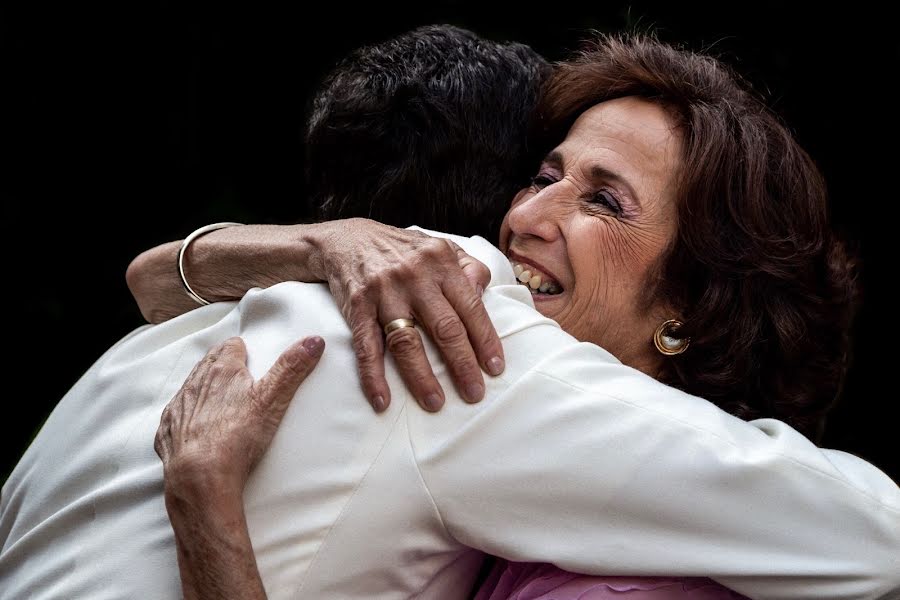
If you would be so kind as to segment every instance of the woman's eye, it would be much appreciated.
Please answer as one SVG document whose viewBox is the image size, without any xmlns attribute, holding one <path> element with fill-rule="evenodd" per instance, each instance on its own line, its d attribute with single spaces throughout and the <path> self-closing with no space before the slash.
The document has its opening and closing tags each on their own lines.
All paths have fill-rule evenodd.
<svg viewBox="0 0 900 600">
<path fill-rule="evenodd" d="M 531 184 L 534 188 L 539 190 L 553 184 L 557 181 L 553 179 L 546 175 L 540 174 L 531 179 Z"/>
<path fill-rule="evenodd" d="M 590 202 L 604 207 L 611 211 L 617 215 L 621 214 L 621 206 L 618 200 L 609 192 L 605 190 L 602 190 L 597 192 L 591 197 Z"/>
</svg>

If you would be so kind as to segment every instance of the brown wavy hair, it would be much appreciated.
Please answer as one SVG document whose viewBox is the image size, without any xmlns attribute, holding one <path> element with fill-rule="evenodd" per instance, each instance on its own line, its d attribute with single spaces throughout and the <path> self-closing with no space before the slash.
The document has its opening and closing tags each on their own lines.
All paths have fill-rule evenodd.
<svg viewBox="0 0 900 600">
<path fill-rule="evenodd" d="M 680 312 L 684 325 L 678 335 L 692 338 L 689 351 L 666 360 L 661 380 L 710 401 L 742 419 L 773 417 L 787 422 L 812 439 L 820 438 L 826 413 L 837 398 L 848 364 L 849 336 L 856 303 L 855 263 L 828 225 L 825 180 L 808 154 L 800 147 L 789 130 L 741 78 L 716 58 L 673 47 L 645 34 L 601 36 L 570 60 L 559 64 L 545 90 L 538 121 L 548 140 L 559 141 L 581 113 L 599 102 L 627 96 L 638 96 L 664 107 L 683 136 L 682 165 L 677 181 L 677 233 L 647 285 L 649 299 L 660 298 Z"/>
</svg>

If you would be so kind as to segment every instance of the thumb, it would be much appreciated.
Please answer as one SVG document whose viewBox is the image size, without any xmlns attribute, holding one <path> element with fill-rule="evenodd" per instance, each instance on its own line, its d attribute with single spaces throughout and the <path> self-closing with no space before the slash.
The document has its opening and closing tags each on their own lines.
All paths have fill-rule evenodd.
<svg viewBox="0 0 900 600">
<path fill-rule="evenodd" d="M 269 416 L 275 418 L 277 423 L 280 420 L 301 383 L 306 379 L 318 363 L 324 349 L 325 343 L 320 336 L 312 336 L 295 343 L 282 353 L 267 373 L 260 379 L 259 384 L 261 390 L 260 399 L 266 406 L 269 412 Z"/>
<path fill-rule="evenodd" d="M 458 263 L 464 274 L 472 286 L 480 296 L 491 281 L 491 273 L 488 267 L 467 253 L 455 243 L 451 242 L 456 251 Z"/>
</svg>

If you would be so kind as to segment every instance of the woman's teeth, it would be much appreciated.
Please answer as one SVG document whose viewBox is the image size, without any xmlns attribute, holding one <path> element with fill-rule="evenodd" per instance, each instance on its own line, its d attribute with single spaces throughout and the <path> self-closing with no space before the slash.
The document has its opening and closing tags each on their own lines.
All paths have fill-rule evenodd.
<svg viewBox="0 0 900 600">
<path fill-rule="evenodd" d="M 515 276 L 521 284 L 527 286 L 533 294 L 543 293 L 541 294 L 555 295 L 562 292 L 562 289 L 557 282 L 551 280 L 536 269 L 526 264 L 511 262 Z"/>
</svg>

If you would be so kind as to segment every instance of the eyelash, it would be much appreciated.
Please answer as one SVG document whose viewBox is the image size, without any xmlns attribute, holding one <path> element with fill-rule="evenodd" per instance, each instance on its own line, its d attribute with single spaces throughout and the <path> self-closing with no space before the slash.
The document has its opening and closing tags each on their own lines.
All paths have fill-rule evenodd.
<svg viewBox="0 0 900 600">
<path fill-rule="evenodd" d="M 621 205 L 612 193 L 606 190 L 600 190 L 592 195 L 588 200 L 591 204 L 598 204 L 611 211 L 617 216 L 622 213 Z M 531 178 L 531 184 L 535 189 L 540 190 L 557 182 L 557 181 L 545 175 L 540 174 Z"/>
<path fill-rule="evenodd" d="M 539 174 L 531 178 L 530 182 L 532 186 L 539 190 L 549 185 L 558 182 L 545 175 Z"/>
</svg>

